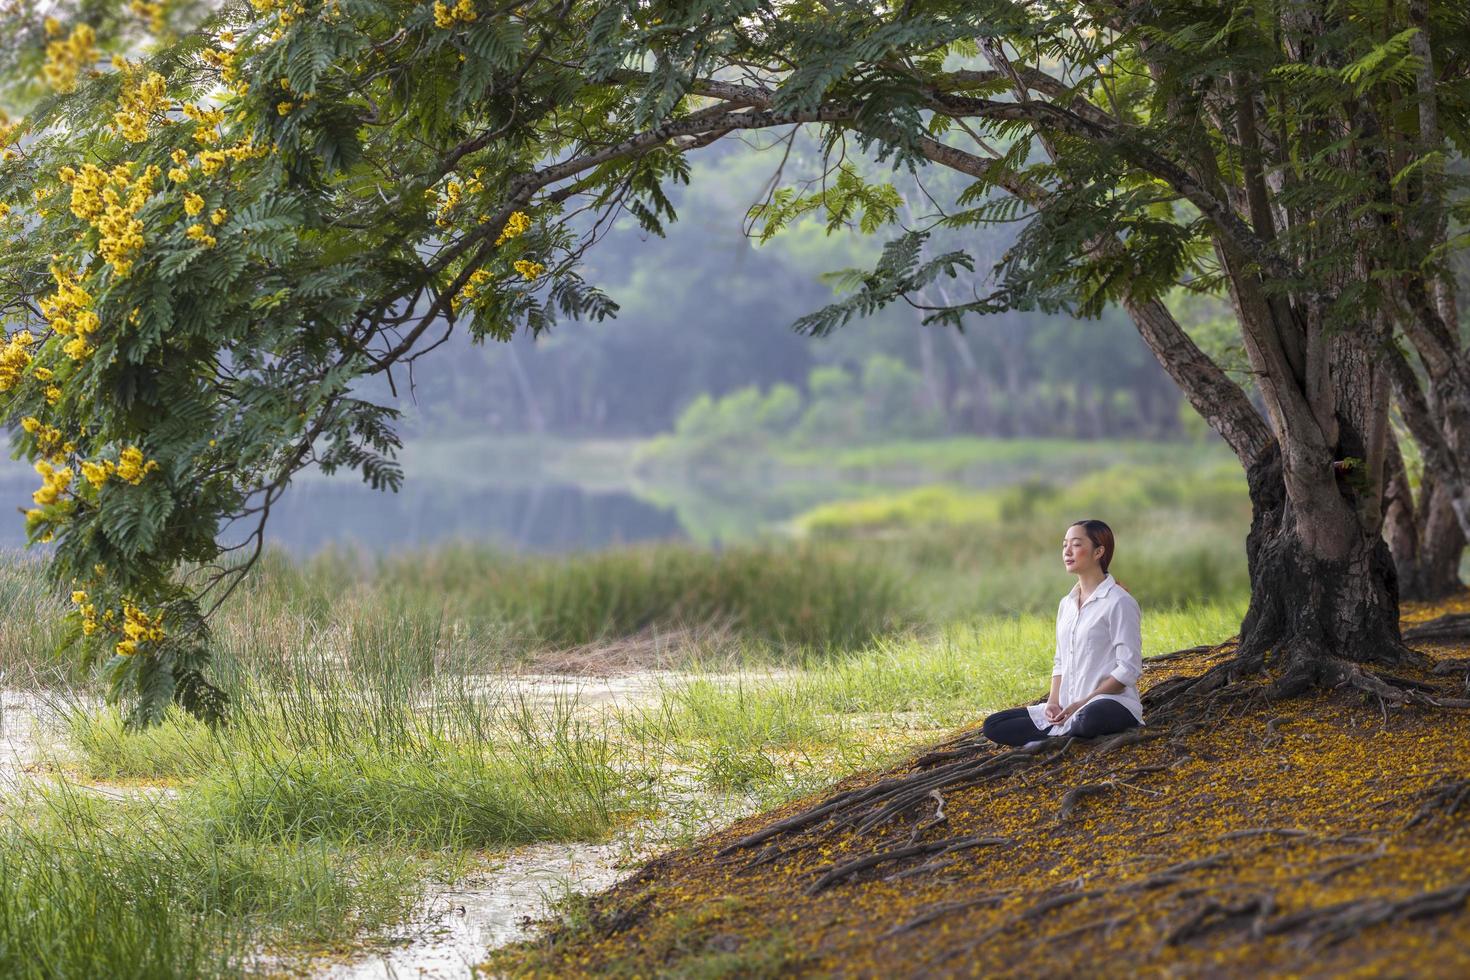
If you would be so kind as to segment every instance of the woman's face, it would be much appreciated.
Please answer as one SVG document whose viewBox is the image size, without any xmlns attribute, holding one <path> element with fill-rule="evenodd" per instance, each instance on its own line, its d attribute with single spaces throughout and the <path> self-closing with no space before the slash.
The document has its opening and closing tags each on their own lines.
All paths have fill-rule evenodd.
<svg viewBox="0 0 1470 980">
<path fill-rule="evenodd" d="M 1104 550 L 1101 546 L 1094 545 L 1082 525 L 1073 525 L 1065 531 L 1062 554 L 1064 566 L 1069 573 L 1081 574 L 1098 566 Z"/>
</svg>

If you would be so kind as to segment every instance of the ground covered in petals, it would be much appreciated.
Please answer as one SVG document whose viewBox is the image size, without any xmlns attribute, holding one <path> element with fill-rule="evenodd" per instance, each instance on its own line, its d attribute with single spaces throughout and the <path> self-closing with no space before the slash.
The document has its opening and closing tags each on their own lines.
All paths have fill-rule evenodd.
<svg viewBox="0 0 1470 980">
<path fill-rule="evenodd" d="M 1239 976 L 1261 971 L 1312 976 L 1470 975 L 1470 709 L 1391 704 L 1344 688 L 1282 703 L 1236 696 L 1123 739 L 1064 740 L 1009 760 L 970 730 L 888 772 L 860 774 L 823 793 L 748 820 L 656 860 L 619 886 L 593 899 L 568 903 L 538 941 L 499 952 L 481 968 L 490 974 L 744 976 L 779 975 L 1142 975 Z M 1470 675 L 1470 639 L 1405 636 L 1431 663 L 1401 677 L 1445 698 L 1464 698 Z M 949 781 L 875 825 L 875 786 L 948 766 L 979 775 Z M 1175 676 L 1198 674 L 1233 654 L 1233 641 L 1148 663 L 1141 689 Z M 1470 592 L 1437 604 L 1405 604 L 1404 629 L 1470 612 Z M 843 791 L 849 803 L 822 819 L 792 826 L 791 819 Z"/>
</svg>

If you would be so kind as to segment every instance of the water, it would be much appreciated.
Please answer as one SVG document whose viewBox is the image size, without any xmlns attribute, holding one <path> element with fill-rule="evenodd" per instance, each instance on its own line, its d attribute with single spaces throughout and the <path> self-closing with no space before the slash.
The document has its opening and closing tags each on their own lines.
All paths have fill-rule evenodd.
<svg viewBox="0 0 1470 980">
<path fill-rule="evenodd" d="M 317 477 L 297 480 L 273 509 L 267 527 L 267 540 L 299 556 L 308 556 L 330 545 L 360 546 L 374 552 L 388 552 L 451 542 L 491 543 L 517 552 L 556 553 L 609 547 L 628 543 L 688 538 L 674 507 L 650 503 L 625 490 L 588 489 L 567 483 L 540 483 L 527 486 L 454 486 L 427 479 L 409 479 L 399 493 L 372 490 L 358 479 Z M 37 481 L 8 467 L 0 477 L 0 511 L 26 507 Z M 25 545 L 24 521 L 19 514 L 0 515 L 0 548 L 19 548 Z M 232 538 L 244 536 L 243 527 Z"/>
</svg>

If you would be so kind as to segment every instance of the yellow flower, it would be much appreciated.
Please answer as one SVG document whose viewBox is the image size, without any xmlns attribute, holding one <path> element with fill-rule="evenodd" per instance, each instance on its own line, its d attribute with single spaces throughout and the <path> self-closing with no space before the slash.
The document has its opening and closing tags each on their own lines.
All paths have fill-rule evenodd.
<svg viewBox="0 0 1470 980">
<path fill-rule="evenodd" d="M 514 211 L 509 217 L 500 235 L 495 242 L 496 246 L 502 244 L 506 241 L 519 236 L 529 229 L 532 220 L 524 212 Z"/>
<path fill-rule="evenodd" d="M 72 602 L 79 606 L 87 602 L 88 597 L 88 593 L 81 590 L 77 590 L 72 593 L 71 598 Z"/>
<path fill-rule="evenodd" d="M 228 218 L 228 211 L 224 208 L 217 208 L 211 213 L 210 218 L 212 224 L 217 226 L 223 223 Z"/>
<path fill-rule="evenodd" d="M 118 641 L 115 647 L 115 652 L 120 656 L 133 656 L 136 652 L 137 646 L 137 642 L 130 639 Z"/>
<path fill-rule="evenodd" d="M 545 272 L 545 267 L 542 263 L 524 259 L 514 261 L 513 268 L 518 272 L 527 280 L 534 280 Z"/>
<path fill-rule="evenodd" d="M 186 236 L 206 249 L 214 247 L 217 243 L 217 239 L 213 236 L 207 233 L 204 225 L 197 223 L 189 226 L 186 230 Z"/>
<path fill-rule="evenodd" d="M 95 33 L 90 25 L 84 23 L 78 25 L 65 40 L 59 40 L 48 43 L 42 73 L 44 79 L 56 92 L 69 93 L 75 89 L 77 78 L 83 67 L 91 65 L 98 58 L 95 46 Z M 60 23 L 51 18 L 47 26 L 49 36 L 55 36 L 61 32 Z"/>
<path fill-rule="evenodd" d="M 158 468 L 158 463 L 152 459 L 145 463 L 142 451 L 137 446 L 127 446 L 119 455 L 119 460 L 115 468 L 116 475 L 130 484 L 137 485 L 141 483 L 144 476 Z"/>
<path fill-rule="evenodd" d="M 195 193 L 186 193 L 184 200 L 184 207 L 187 214 L 191 216 L 199 215 L 206 205 L 203 197 Z"/>
<path fill-rule="evenodd" d="M 83 476 L 93 488 L 100 489 L 116 471 L 116 466 L 109 460 L 103 460 L 98 462 L 83 461 L 80 466 Z"/>
<path fill-rule="evenodd" d="M 50 385 L 44 391 L 44 397 L 48 405 L 54 406 L 62 399 L 62 391 L 57 385 Z"/>
</svg>

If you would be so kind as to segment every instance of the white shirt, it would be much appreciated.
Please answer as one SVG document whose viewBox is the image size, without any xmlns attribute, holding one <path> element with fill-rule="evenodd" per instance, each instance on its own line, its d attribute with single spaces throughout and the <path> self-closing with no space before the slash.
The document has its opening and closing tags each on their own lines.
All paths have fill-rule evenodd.
<svg viewBox="0 0 1470 980">
<path fill-rule="evenodd" d="M 1108 574 L 1079 609 L 1080 580 L 1061 601 L 1058 608 L 1053 676 L 1060 675 L 1059 699 L 1063 708 L 1088 695 L 1107 677 L 1112 677 L 1125 686 L 1119 694 L 1099 694 L 1089 700 L 1109 699 L 1121 702 L 1143 724 L 1141 701 L 1135 684 L 1142 671 L 1141 614 L 1137 601 Z M 1081 709 L 1060 725 L 1051 725 L 1045 720 L 1045 703 L 1028 706 L 1028 711 L 1034 724 L 1049 735 L 1062 735 L 1069 731 Z"/>
</svg>

